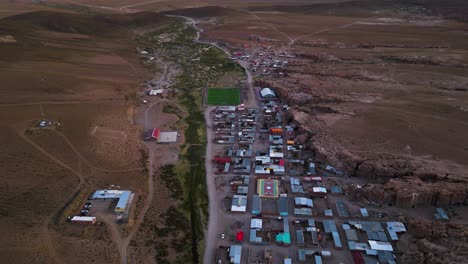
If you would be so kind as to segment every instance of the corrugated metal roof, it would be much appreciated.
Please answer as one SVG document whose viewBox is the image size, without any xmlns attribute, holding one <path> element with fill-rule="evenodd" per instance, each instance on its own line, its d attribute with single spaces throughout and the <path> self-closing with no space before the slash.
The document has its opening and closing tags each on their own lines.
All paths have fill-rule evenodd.
<svg viewBox="0 0 468 264">
<path fill-rule="evenodd" d="M 262 243 L 262 239 L 261 237 L 257 237 L 257 230 L 255 229 L 251 229 L 250 232 L 250 236 L 249 238 L 250 242 L 257 243 Z"/>
<path fill-rule="evenodd" d="M 398 233 L 402 233 L 406 232 L 406 229 L 404 224 L 400 222 L 387 222 L 387 230 L 390 236 L 391 240 L 398 240 Z"/>
<path fill-rule="evenodd" d="M 255 219 L 251 219 L 251 228 L 255 228 L 260 229 L 262 228 L 262 219 L 257 219 L 253 218 Z"/>
<path fill-rule="evenodd" d="M 395 264 L 396 262 L 395 258 L 394 257 L 392 252 L 388 251 L 377 251 L 377 254 L 379 262 L 385 264 Z"/>
<path fill-rule="evenodd" d="M 279 197 L 278 202 L 278 206 L 280 215 L 283 216 L 288 216 L 288 198 L 286 197 Z"/>
<path fill-rule="evenodd" d="M 366 208 L 360 208 L 360 212 L 363 217 L 369 217 L 369 216 L 368 212 Z"/>
<path fill-rule="evenodd" d="M 315 255 L 315 263 L 318 264 L 322 264 L 322 257 L 318 255 Z"/>
<path fill-rule="evenodd" d="M 332 220 L 324 220 L 323 223 L 324 228 L 324 232 L 327 233 L 337 232 L 337 230 L 335 222 Z"/>
<path fill-rule="evenodd" d="M 447 214 L 446 213 L 443 208 L 436 208 L 437 213 L 438 213 L 443 220 L 449 220 L 449 218 Z"/>
<path fill-rule="evenodd" d="M 335 247 L 340 248 L 342 247 L 342 243 L 338 232 L 332 232 L 332 233 L 334 244 Z"/>
<path fill-rule="evenodd" d="M 263 88 L 260 92 L 261 96 L 264 97 L 275 97 L 276 95 L 274 91 L 270 88 L 266 87 L 267 88 Z"/>
<path fill-rule="evenodd" d="M 343 217 L 348 218 L 349 216 L 349 214 L 343 201 L 337 201 L 336 204 L 337 210 L 340 217 Z"/>
<path fill-rule="evenodd" d="M 229 254 L 231 262 L 231 263 L 236 264 L 240 264 L 241 262 L 241 260 L 242 246 L 238 245 L 231 245 Z"/>
<path fill-rule="evenodd" d="M 296 230 L 296 234 L 297 242 L 298 246 L 303 246 L 305 243 L 304 238 L 304 234 L 303 230 Z"/>
<path fill-rule="evenodd" d="M 252 214 L 257 215 L 261 213 L 261 200 L 259 196 L 257 195 L 253 195 L 252 204 Z"/>
<path fill-rule="evenodd" d="M 129 191 L 124 191 L 121 196 L 120 196 L 116 206 L 115 209 L 116 212 L 123 212 L 126 210 L 131 194 L 131 192 Z"/>
<path fill-rule="evenodd" d="M 389 251 L 393 251 L 393 247 L 392 246 L 389 242 L 385 242 L 369 240 L 369 245 L 372 247 L 370 248 L 376 250 Z"/>
<path fill-rule="evenodd" d="M 345 232 L 346 237 L 348 241 L 357 241 L 358 239 L 358 238 L 356 230 L 352 229 L 346 229 Z"/>
<path fill-rule="evenodd" d="M 312 209 L 310 208 L 294 208 L 294 215 L 298 215 L 311 216 L 312 214 Z"/>
<path fill-rule="evenodd" d="M 304 206 L 313 207 L 313 203 L 312 199 L 303 197 L 295 197 L 295 203 L 296 205 L 300 205 Z"/>
</svg>

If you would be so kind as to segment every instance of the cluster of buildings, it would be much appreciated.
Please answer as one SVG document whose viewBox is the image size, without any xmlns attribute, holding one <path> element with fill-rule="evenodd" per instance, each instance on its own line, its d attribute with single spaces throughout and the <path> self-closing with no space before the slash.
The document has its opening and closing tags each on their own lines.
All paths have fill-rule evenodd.
<svg viewBox="0 0 468 264">
<path fill-rule="evenodd" d="M 115 217 L 116 222 L 120 222 L 125 221 L 128 217 L 129 212 L 133 199 L 134 195 L 131 191 L 125 190 L 109 190 L 105 189 L 103 190 L 98 190 L 93 193 L 86 202 L 83 208 L 78 216 L 69 217 L 68 220 L 73 223 L 96 224 L 97 220 L 96 216 L 96 213 L 109 214 Z M 113 207 L 112 211 L 108 210 Z"/>
<path fill-rule="evenodd" d="M 177 142 L 178 136 L 179 135 L 177 131 L 161 131 L 160 129 L 154 128 L 147 131 L 144 135 L 144 140 L 147 141 L 155 141 L 158 143 L 172 143 Z"/>
<path fill-rule="evenodd" d="M 363 208 L 349 210 L 349 204 L 341 187 L 336 185 L 329 186 L 328 177 L 342 177 L 343 173 L 330 165 L 322 165 L 316 163 L 310 150 L 297 139 L 302 133 L 294 123 L 285 120 L 285 112 L 289 106 L 280 104 L 274 91 L 269 88 L 257 88 L 260 109 L 248 109 L 236 107 L 219 107 L 211 114 L 216 143 L 223 147 L 223 155 L 214 157 L 213 162 L 216 172 L 229 180 L 230 192 L 227 193 L 230 203 L 226 203 L 226 214 L 242 214 L 235 219 L 244 219 L 244 226 L 238 230 L 248 235 L 246 239 L 237 240 L 227 245 L 225 239 L 220 247 L 217 256 L 217 263 L 278 263 L 278 256 L 283 263 L 336 263 L 353 258 L 354 263 L 395 263 L 393 243 L 398 240 L 398 235 L 407 231 L 404 224 L 399 222 L 383 222 Z M 295 254 L 290 256 L 291 248 Z"/>
</svg>

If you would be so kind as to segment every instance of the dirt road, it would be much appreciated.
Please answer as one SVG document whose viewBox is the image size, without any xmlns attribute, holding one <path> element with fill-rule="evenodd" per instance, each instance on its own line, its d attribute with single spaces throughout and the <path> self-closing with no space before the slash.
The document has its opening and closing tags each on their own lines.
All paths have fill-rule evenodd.
<svg viewBox="0 0 468 264">
<path fill-rule="evenodd" d="M 205 159 L 206 180 L 209 200 L 209 212 L 208 229 L 205 235 L 205 250 L 203 263 L 208 264 L 212 263 L 216 253 L 217 247 L 217 235 L 216 230 L 219 224 L 219 209 L 221 206 L 220 201 L 216 197 L 216 188 L 212 171 L 211 160 L 213 156 L 212 149 L 213 151 L 213 135 L 210 129 L 211 123 L 210 112 L 215 108 L 211 107 L 206 107 L 204 113 L 204 115 L 207 128 L 207 145 Z M 248 96 L 244 103 L 248 107 L 256 107 L 257 105 L 254 86 L 253 77 L 248 68 L 248 62 L 244 61 L 239 61 L 240 66 L 243 67 L 247 77 L 247 82 Z M 167 15 L 169 16 L 182 18 L 189 21 L 197 33 L 194 41 L 198 43 L 210 45 L 215 47 L 224 52 L 228 56 L 232 56 L 229 51 L 224 49 L 214 42 L 201 41 L 200 37 L 203 30 L 197 26 L 197 21 L 189 17 L 173 15 Z"/>
</svg>

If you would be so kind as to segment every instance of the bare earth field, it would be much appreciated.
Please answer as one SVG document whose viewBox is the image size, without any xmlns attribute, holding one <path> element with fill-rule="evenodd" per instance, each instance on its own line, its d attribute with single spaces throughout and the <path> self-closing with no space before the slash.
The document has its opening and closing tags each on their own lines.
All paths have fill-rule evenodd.
<svg viewBox="0 0 468 264">
<path fill-rule="evenodd" d="M 76 215 L 88 195 L 97 188 L 107 188 L 110 184 L 119 185 L 136 193 L 138 215 L 147 192 L 146 162 L 142 155 L 146 150 L 140 139 L 142 129 L 133 125 L 134 100 L 136 88 L 146 73 L 135 56 L 131 32 L 135 25 L 154 25 L 163 20 L 160 16 L 108 16 L 105 22 L 93 16 L 75 15 L 50 12 L 44 13 L 39 12 L 0 19 L 0 35 L 9 40 L 0 43 L 2 88 L 0 98 L 2 137 L 1 165 L 3 174 L 1 186 L 1 232 L 0 259 L 9 263 L 81 263 L 84 255 L 96 263 L 115 263 L 120 261 L 118 233 L 125 234 L 132 230 L 133 218 L 126 227 L 119 227 L 114 224 L 85 227 L 71 225 L 64 220 L 69 215 Z M 48 120 L 61 123 L 57 128 L 41 129 L 34 128 L 43 116 Z"/>
</svg>

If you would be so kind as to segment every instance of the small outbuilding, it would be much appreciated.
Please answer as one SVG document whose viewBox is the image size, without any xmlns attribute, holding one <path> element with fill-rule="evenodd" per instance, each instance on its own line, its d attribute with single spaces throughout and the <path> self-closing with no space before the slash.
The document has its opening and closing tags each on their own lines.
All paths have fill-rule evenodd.
<svg viewBox="0 0 468 264">
<path fill-rule="evenodd" d="M 157 140 L 158 143 L 172 143 L 177 142 L 178 133 L 176 132 L 160 132 L 158 137 Z"/>
<path fill-rule="evenodd" d="M 71 218 L 71 222 L 74 223 L 91 224 L 95 224 L 96 222 L 96 217 L 86 216 L 75 216 Z"/>
<path fill-rule="evenodd" d="M 270 99 L 272 98 L 276 98 L 276 95 L 274 91 L 270 88 L 263 88 L 260 92 L 261 97 L 264 98 Z"/>
</svg>

